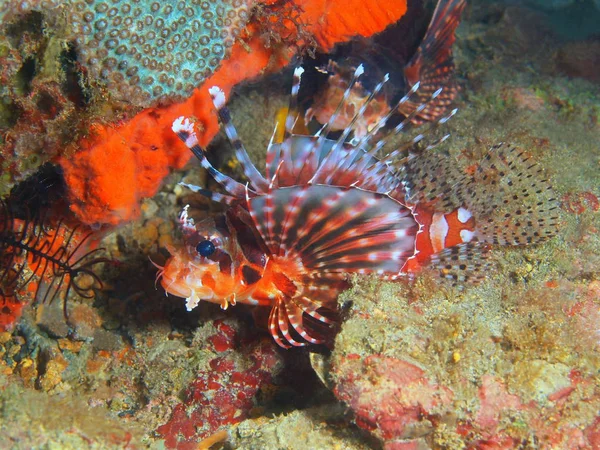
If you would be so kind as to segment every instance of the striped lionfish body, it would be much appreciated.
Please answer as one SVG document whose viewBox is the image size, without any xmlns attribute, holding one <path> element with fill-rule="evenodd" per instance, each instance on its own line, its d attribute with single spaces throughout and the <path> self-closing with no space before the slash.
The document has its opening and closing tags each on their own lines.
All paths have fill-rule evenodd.
<svg viewBox="0 0 600 450">
<path fill-rule="evenodd" d="M 325 342 L 328 329 L 334 324 L 338 293 L 348 286 L 348 273 L 374 274 L 389 281 L 402 278 L 426 265 L 438 271 L 442 277 L 461 282 L 479 280 L 484 272 L 487 249 L 491 245 L 519 245 L 539 242 L 555 233 L 555 219 L 550 213 L 556 206 L 546 181 L 539 179 L 538 168 L 525 153 L 505 145 L 494 146 L 477 167 L 462 173 L 450 159 L 431 150 L 447 136 L 429 145 L 418 155 L 408 153 L 424 137 L 420 135 L 381 158 L 377 156 L 387 142 L 387 136 L 371 144 L 376 133 L 383 128 L 392 112 L 385 116 L 364 137 L 348 141 L 353 126 L 385 83 L 386 78 L 376 87 L 337 140 L 328 139 L 328 132 L 336 119 L 336 112 L 316 135 L 298 135 L 292 133 L 297 116 L 297 97 L 303 68 L 296 68 L 283 141 L 269 143 L 264 176 L 253 165 L 230 120 L 223 91 L 213 86 L 209 91 L 249 183 L 242 184 L 216 170 L 207 159 L 199 146 L 192 121 L 182 116 L 173 123 L 173 130 L 198 158 L 201 164 L 225 190 L 225 195 L 186 184 L 191 189 L 228 206 L 225 214 L 196 223 L 188 217 L 187 206 L 180 216 L 185 242 L 183 248 L 172 250 L 172 256 L 158 274 L 165 291 L 185 299 L 189 311 L 202 300 L 218 303 L 224 308 L 237 302 L 270 307 L 269 330 L 276 342 L 284 348 Z M 398 134 L 425 108 L 426 104 L 413 110 L 393 131 Z M 392 111 L 409 101 L 418 88 L 418 82 Z M 349 84 L 348 93 L 364 69 L 360 65 Z M 443 124 L 454 114 L 454 110 L 436 121 Z M 430 98 L 434 101 L 442 91 L 435 91 Z"/>
</svg>

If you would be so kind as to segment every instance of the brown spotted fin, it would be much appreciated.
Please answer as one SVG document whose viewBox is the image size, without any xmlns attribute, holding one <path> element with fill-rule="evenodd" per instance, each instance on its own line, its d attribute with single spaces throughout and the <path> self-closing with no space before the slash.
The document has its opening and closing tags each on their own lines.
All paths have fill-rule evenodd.
<svg viewBox="0 0 600 450">
<path fill-rule="evenodd" d="M 464 243 L 443 250 L 431 256 L 429 266 L 440 270 L 441 276 L 459 282 L 481 280 L 489 267 L 485 259 L 491 246 L 522 246 L 540 243 L 556 235 L 559 229 L 558 202 L 542 167 L 534 161 L 530 154 L 514 146 L 502 143 L 491 148 L 478 163 L 463 169 L 449 156 L 439 152 L 418 154 L 410 157 L 399 173 L 407 193 L 406 200 L 409 204 L 425 205 L 433 212 L 447 213 L 460 208 L 464 217 L 472 217 L 474 221 L 473 231 L 466 234 Z"/>
</svg>

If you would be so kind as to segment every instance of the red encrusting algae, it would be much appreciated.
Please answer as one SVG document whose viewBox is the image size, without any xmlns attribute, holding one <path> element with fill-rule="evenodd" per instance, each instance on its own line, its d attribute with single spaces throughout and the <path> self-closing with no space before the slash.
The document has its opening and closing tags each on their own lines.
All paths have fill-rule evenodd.
<svg viewBox="0 0 600 450">
<path fill-rule="evenodd" d="M 216 434 L 225 440 L 227 428 L 248 418 L 255 405 L 255 395 L 260 389 L 268 384 L 283 366 L 280 356 L 268 340 L 254 340 L 250 342 L 243 342 L 240 338 L 239 331 L 233 323 L 227 320 L 215 320 L 212 324 L 216 332 L 208 337 L 209 349 L 214 355 L 207 365 L 207 370 L 200 371 L 187 390 L 185 400 L 175 407 L 168 422 L 160 426 L 156 431 L 164 439 L 166 448 L 181 450 L 197 449 L 199 441 L 212 437 Z"/>
</svg>

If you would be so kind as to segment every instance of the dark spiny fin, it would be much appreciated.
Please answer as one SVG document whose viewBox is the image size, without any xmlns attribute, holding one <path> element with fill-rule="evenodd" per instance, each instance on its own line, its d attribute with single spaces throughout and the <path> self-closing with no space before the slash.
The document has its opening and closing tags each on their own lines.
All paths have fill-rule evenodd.
<svg viewBox="0 0 600 450">
<path fill-rule="evenodd" d="M 411 204 L 428 204 L 433 210 L 446 213 L 461 207 L 467 208 L 476 220 L 475 236 L 479 241 L 499 245 L 527 245 L 543 241 L 555 235 L 558 230 L 558 213 L 559 205 L 541 166 L 534 162 L 529 154 L 519 149 L 506 144 L 499 144 L 490 149 L 479 163 L 469 167 L 467 171 L 459 169 L 459 164 L 449 156 L 438 153 L 417 155 L 409 159 L 401 169 L 400 177 L 407 193 L 406 200 Z"/>
<path fill-rule="evenodd" d="M 268 185 L 267 181 L 257 169 L 251 160 L 232 122 L 230 112 L 226 106 L 225 93 L 218 87 L 213 85 L 209 90 L 214 105 L 217 109 L 217 112 L 227 136 L 234 148 L 236 156 L 242 167 L 245 174 L 254 190 L 258 192 L 266 192 Z"/>
<path fill-rule="evenodd" d="M 449 280 L 455 285 L 459 286 L 467 283 L 476 284 L 483 280 L 489 272 L 491 265 L 487 258 L 489 251 L 489 245 L 477 242 L 470 242 L 461 244 L 445 249 L 438 253 L 431 256 L 429 268 L 439 271 L 439 275 L 443 278 Z"/>
<path fill-rule="evenodd" d="M 464 200 L 465 207 L 476 217 L 476 236 L 481 241 L 493 244 L 506 245 L 527 245 L 541 242 L 557 234 L 559 226 L 559 203 L 541 166 L 535 162 L 528 153 L 518 148 L 502 143 L 492 148 L 477 166 L 466 184 L 461 185 L 457 192 Z"/>
<path fill-rule="evenodd" d="M 416 53 L 404 70 L 409 87 L 420 81 L 421 85 L 418 91 L 416 100 L 403 103 L 400 107 L 400 112 L 407 115 L 429 99 L 434 92 L 443 87 L 442 93 L 432 102 L 428 103 L 426 107 L 411 119 L 415 123 L 421 123 L 434 120 L 447 112 L 455 97 L 458 89 L 454 76 L 454 64 L 452 58 L 452 46 L 455 40 L 455 31 L 460 21 L 460 16 L 466 4 L 466 0 L 440 0 L 437 6 L 426 34 Z"/>
</svg>

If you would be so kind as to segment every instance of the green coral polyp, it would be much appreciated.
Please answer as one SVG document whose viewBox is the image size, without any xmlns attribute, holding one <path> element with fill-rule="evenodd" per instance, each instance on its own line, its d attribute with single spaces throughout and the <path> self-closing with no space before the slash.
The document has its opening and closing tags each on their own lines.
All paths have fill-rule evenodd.
<svg viewBox="0 0 600 450">
<path fill-rule="evenodd" d="M 123 1 L 75 1 L 70 9 L 71 21 L 79 53 L 80 62 L 87 66 L 93 76 L 103 80 L 113 95 L 141 106 L 146 106 L 158 100 L 189 95 L 191 91 L 215 71 L 249 17 L 249 0 L 196 0 L 187 2 L 176 0 L 158 2 L 135 0 Z"/>
</svg>

